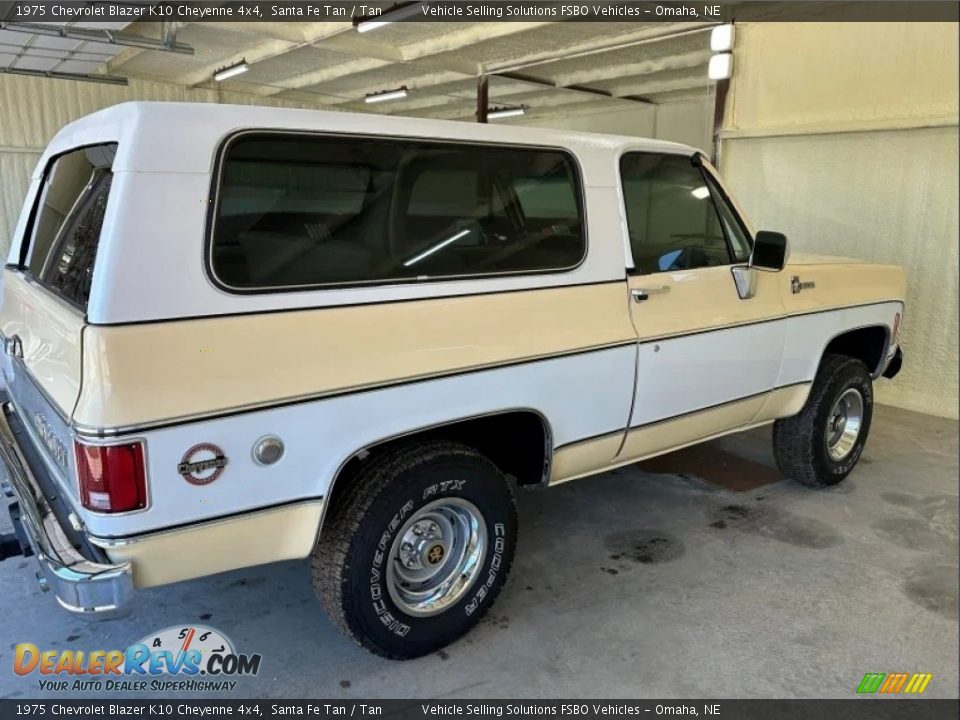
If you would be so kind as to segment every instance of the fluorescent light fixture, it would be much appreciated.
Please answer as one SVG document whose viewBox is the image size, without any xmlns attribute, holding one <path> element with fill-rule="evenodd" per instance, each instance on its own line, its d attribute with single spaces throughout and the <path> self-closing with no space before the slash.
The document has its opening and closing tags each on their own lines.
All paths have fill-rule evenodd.
<svg viewBox="0 0 960 720">
<path fill-rule="evenodd" d="M 369 103 L 375 103 L 406 98 L 408 95 L 408 91 L 405 86 L 398 89 L 369 94 L 364 97 L 364 102 Z"/>
<path fill-rule="evenodd" d="M 734 38 L 734 26 L 731 24 L 725 24 L 714 27 L 711 33 L 710 45 L 713 52 L 728 52 L 732 50 Z"/>
<path fill-rule="evenodd" d="M 723 80 L 728 79 L 732 76 L 733 56 L 729 53 L 720 53 L 712 56 L 709 62 L 708 71 L 708 76 L 710 80 Z"/>
<path fill-rule="evenodd" d="M 690 194 L 697 199 L 700 200 L 706 199 L 709 195 L 709 189 L 704 185 L 693 189 Z"/>
<path fill-rule="evenodd" d="M 216 82 L 221 82 L 232 77 L 239 75 L 248 71 L 249 67 L 244 59 L 241 62 L 218 71 L 214 73 L 213 78 Z"/>
<path fill-rule="evenodd" d="M 428 4 L 424 2 L 417 2 L 409 5 L 402 6 L 384 13 L 359 22 L 356 26 L 358 32 L 363 33 L 378 29 L 397 21 L 414 15 L 421 12 L 423 8 Z"/>
<path fill-rule="evenodd" d="M 487 111 L 487 119 L 489 120 L 520 116 L 525 115 L 525 108 L 521 106 L 522 107 L 505 108 L 501 108 Z"/>
<path fill-rule="evenodd" d="M 470 233 L 471 229 L 465 229 L 434 245 L 403 263 L 406 268 L 416 263 Z"/>
</svg>

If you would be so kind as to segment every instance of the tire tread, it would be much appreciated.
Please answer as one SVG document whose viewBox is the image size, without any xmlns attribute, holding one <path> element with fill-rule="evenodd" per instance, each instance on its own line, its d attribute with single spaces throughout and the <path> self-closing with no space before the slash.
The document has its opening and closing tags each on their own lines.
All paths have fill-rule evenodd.
<svg viewBox="0 0 960 720">
<path fill-rule="evenodd" d="M 486 465 L 502 476 L 502 472 L 488 459 L 472 447 L 459 443 L 437 439 L 404 443 L 374 459 L 355 476 L 335 510 L 325 520 L 318 543 L 311 558 L 312 583 L 321 605 L 338 629 L 358 645 L 377 655 L 390 659 L 405 659 L 409 656 L 379 646 L 363 635 L 350 621 L 350 603 L 357 599 L 348 597 L 345 592 L 350 564 L 350 547 L 370 509 L 383 497 L 383 492 L 401 474 L 439 457 L 461 456 Z M 504 481 L 511 500 L 511 511 L 516 515 L 516 499 L 511 487 Z M 483 616 L 492 603 L 484 603 L 478 612 L 477 619 Z M 509 575 L 512 556 L 503 571 Z"/>
<path fill-rule="evenodd" d="M 820 440 L 818 436 L 821 431 L 816 421 L 824 405 L 833 401 L 829 391 L 834 384 L 847 375 L 864 374 L 869 380 L 869 374 L 865 365 L 861 360 L 846 355 L 827 353 L 822 360 L 806 403 L 799 414 L 775 421 L 773 429 L 773 447 L 777 466 L 783 475 L 809 487 L 822 488 L 838 482 L 843 478 L 825 478 L 818 470 L 817 451 Z"/>
</svg>

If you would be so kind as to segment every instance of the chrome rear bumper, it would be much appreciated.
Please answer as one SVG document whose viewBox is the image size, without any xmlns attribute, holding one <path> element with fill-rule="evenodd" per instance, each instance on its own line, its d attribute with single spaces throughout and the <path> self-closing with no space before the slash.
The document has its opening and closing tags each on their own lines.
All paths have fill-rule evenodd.
<svg viewBox="0 0 960 720">
<path fill-rule="evenodd" d="M 129 607 L 133 594 L 132 569 L 130 563 L 112 564 L 97 562 L 86 557 L 74 546 L 43 493 L 34 472 L 46 472 L 44 467 L 31 467 L 11 425 L 19 422 L 12 404 L 4 401 L 0 406 L 0 467 L 5 491 L 17 500 L 11 509 L 20 511 L 18 519 L 37 558 L 42 575 L 40 583 L 53 592 L 60 605 L 71 612 L 99 618 L 108 618 L 123 614 Z"/>
</svg>

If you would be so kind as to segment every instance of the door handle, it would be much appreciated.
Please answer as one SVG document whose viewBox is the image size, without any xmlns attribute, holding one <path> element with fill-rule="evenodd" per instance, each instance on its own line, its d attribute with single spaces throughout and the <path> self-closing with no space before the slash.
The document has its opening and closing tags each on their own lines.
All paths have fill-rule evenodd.
<svg viewBox="0 0 960 720">
<path fill-rule="evenodd" d="M 651 295 L 668 293 L 670 290 L 670 286 L 662 286 L 658 288 L 636 288 L 631 290 L 631 295 L 636 303 L 642 302 L 648 299 Z"/>
</svg>

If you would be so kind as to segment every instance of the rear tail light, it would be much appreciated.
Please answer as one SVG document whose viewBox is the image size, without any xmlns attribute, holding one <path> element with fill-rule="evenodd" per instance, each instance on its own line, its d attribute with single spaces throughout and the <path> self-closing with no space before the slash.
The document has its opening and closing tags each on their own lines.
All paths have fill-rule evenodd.
<svg viewBox="0 0 960 720">
<path fill-rule="evenodd" d="M 103 446 L 82 444 L 78 440 L 75 444 L 81 505 L 88 509 L 104 513 L 126 512 L 145 508 L 147 503 L 146 478 L 143 443 L 139 441 L 124 444 Z"/>
</svg>

